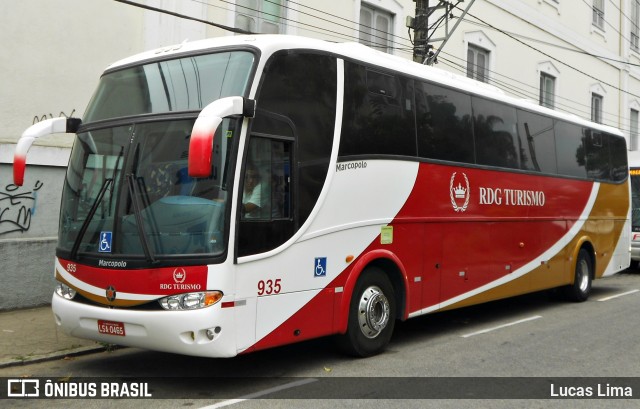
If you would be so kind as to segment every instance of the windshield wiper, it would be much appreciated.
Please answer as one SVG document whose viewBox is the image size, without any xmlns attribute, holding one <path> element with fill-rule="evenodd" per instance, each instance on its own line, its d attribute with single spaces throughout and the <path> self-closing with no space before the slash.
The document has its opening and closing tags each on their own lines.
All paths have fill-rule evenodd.
<svg viewBox="0 0 640 409">
<path fill-rule="evenodd" d="M 116 161 L 112 174 L 112 178 L 114 181 L 116 177 L 116 173 L 117 173 L 119 169 L 119 165 L 124 153 L 124 146 L 121 146 L 121 148 Z M 110 216 L 112 213 L 112 205 L 113 201 L 115 184 L 113 184 L 110 191 L 109 209 L 108 211 Z"/>
<path fill-rule="evenodd" d="M 70 259 L 75 259 L 81 242 L 86 232 L 90 222 L 94 216 L 103 197 L 108 187 L 112 184 L 114 179 L 108 178 L 104 180 L 102 185 L 83 223 L 73 244 L 70 255 Z"/>
<path fill-rule="evenodd" d="M 153 264 L 157 262 L 151 251 L 144 228 L 141 213 L 140 204 L 135 181 L 135 176 L 129 172 L 126 177 L 129 193 L 134 209 L 134 214 L 139 235 L 143 250 L 147 261 Z"/>
</svg>

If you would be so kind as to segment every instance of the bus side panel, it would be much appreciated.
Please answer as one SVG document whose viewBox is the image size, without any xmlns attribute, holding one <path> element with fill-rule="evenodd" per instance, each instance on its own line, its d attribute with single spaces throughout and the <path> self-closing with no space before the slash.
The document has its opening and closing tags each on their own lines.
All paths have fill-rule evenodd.
<svg viewBox="0 0 640 409">
<path fill-rule="evenodd" d="M 601 184 L 597 200 L 590 218 L 594 220 L 595 224 L 590 234 L 594 241 L 594 246 L 596 253 L 596 269 L 595 274 L 596 278 L 612 274 L 628 267 L 629 249 L 629 229 L 627 224 L 630 204 L 627 193 L 629 188 L 628 182 L 619 185 Z"/>
<path fill-rule="evenodd" d="M 442 260 L 432 260 L 424 263 L 430 274 L 424 280 L 428 283 L 433 275 L 441 275 L 439 304 L 433 295 L 423 294 L 423 309 L 411 311 L 409 315 L 414 316 L 444 308 L 451 308 L 484 302 L 569 283 L 573 276 L 567 260 L 567 248 L 576 248 L 567 244 L 575 238 L 585 236 L 580 232 L 581 222 L 574 228 L 574 223 L 588 216 L 596 200 L 599 184 L 587 181 L 500 171 L 423 163 L 420 168 L 416 188 L 396 219 L 420 219 L 429 226 L 426 231 L 437 236 L 430 240 L 442 242 Z M 431 270 L 432 261 L 441 268 Z M 432 288 L 425 284 L 425 292 Z"/>
<path fill-rule="evenodd" d="M 334 292 L 333 288 L 324 288 L 326 289 L 291 293 L 258 298 L 256 328 L 258 333 L 266 332 L 275 314 L 289 315 L 282 305 L 299 303 L 301 299 L 308 299 L 312 298 L 315 302 L 307 302 L 301 310 L 287 321 L 285 316 L 280 319 L 285 322 L 261 342 L 244 352 L 254 351 L 315 338 L 331 334 L 333 322 L 333 304 Z"/>
<path fill-rule="evenodd" d="M 429 247 L 425 245 L 424 236 L 424 225 L 421 223 L 404 223 L 400 222 L 389 225 L 393 228 L 393 239 L 392 243 L 383 244 L 382 236 L 377 246 L 372 246 L 373 248 L 377 247 L 388 251 L 398 259 L 397 263 L 404 274 L 403 280 L 404 284 L 402 291 L 405 295 L 405 305 L 400 305 L 397 307 L 401 310 L 413 311 L 422 305 L 422 289 L 424 284 L 423 273 L 423 262 L 426 254 L 430 251 Z"/>
</svg>

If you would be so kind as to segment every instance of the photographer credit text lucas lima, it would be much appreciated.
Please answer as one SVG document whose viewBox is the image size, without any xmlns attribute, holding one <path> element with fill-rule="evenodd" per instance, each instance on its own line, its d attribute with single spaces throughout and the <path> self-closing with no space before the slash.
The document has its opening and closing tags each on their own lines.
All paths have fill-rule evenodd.
<svg viewBox="0 0 640 409">
<path fill-rule="evenodd" d="M 633 389 L 629 386 L 615 386 L 608 384 L 602 384 L 598 383 L 595 387 L 591 386 L 559 386 L 552 383 L 550 386 L 550 396 L 553 397 L 633 397 Z"/>
</svg>

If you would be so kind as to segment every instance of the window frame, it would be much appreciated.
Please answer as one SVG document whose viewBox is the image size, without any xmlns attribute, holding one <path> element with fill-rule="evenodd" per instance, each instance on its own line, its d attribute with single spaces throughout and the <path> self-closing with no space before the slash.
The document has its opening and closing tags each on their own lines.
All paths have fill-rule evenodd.
<svg viewBox="0 0 640 409">
<path fill-rule="evenodd" d="M 604 30 L 605 2 L 604 0 L 593 0 L 592 7 L 592 25 L 596 27 L 601 30 Z"/>
<path fill-rule="evenodd" d="M 240 28 L 254 33 L 277 34 L 286 34 L 286 29 L 285 23 L 287 6 L 287 0 L 279 0 L 282 4 L 273 4 L 274 0 L 267 1 L 263 0 L 255 0 L 256 4 L 255 9 L 236 1 L 234 23 L 236 28 Z M 253 29 L 250 24 L 248 27 L 244 27 L 239 24 L 239 17 L 244 17 L 253 21 L 254 28 Z M 276 33 L 262 31 L 263 23 L 271 24 L 277 27 L 278 29 Z M 265 3 L 270 7 L 278 7 L 280 11 L 278 17 L 265 10 Z"/>
<path fill-rule="evenodd" d="M 394 14 L 384 9 L 378 8 L 366 3 L 361 3 L 360 8 L 358 26 L 358 42 L 369 47 L 388 53 L 392 53 L 393 47 L 393 42 L 392 40 L 394 28 Z M 388 27 L 386 32 L 379 28 L 378 27 L 378 19 L 382 17 L 387 18 Z M 369 12 L 371 15 L 371 20 L 370 25 L 365 25 L 363 22 L 363 12 Z M 380 42 L 384 41 L 387 44 L 383 46 Z M 386 38 L 381 38 L 382 34 L 386 34 Z M 368 40 L 362 36 L 368 36 L 370 40 Z"/>
<path fill-rule="evenodd" d="M 603 108 L 604 97 L 596 92 L 591 92 L 591 121 L 595 123 L 602 124 Z"/>
<path fill-rule="evenodd" d="M 556 94 L 555 90 L 556 86 L 556 77 L 550 74 L 545 72 L 541 72 L 540 77 L 540 88 L 539 103 L 540 105 L 551 109 L 555 109 L 555 100 Z M 548 86 L 549 82 L 551 85 L 551 91 L 549 91 Z"/>
<path fill-rule="evenodd" d="M 640 127 L 640 111 L 631 107 L 630 112 L 630 125 L 629 148 L 630 151 L 634 151 L 638 150 L 639 135 Z"/>
<path fill-rule="evenodd" d="M 489 73 L 490 60 L 491 56 L 491 51 L 477 45 L 473 44 L 468 44 L 467 51 L 467 67 L 466 74 L 468 78 L 471 78 L 481 82 L 488 83 L 490 78 Z M 478 56 L 482 55 L 485 59 L 483 67 L 482 78 L 478 73 L 480 65 L 478 63 Z M 474 57 L 472 61 L 470 61 L 470 56 Z"/>
</svg>

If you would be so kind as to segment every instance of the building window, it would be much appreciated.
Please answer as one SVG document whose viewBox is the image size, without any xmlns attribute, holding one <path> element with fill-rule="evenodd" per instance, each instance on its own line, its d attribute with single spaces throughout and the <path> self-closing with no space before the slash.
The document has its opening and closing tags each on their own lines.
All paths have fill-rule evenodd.
<svg viewBox="0 0 640 409">
<path fill-rule="evenodd" d="M 555 106 L 555 77 L 545 73 L 541 73 L 540 78 L 540 91 L 539 104 L 542 106 L 553 109 Z"/>
<path fill-rule="evenodd" d="M 592 6 L 593 11 L 592 16 L 593 14 L 592 23 L 593 25 L 601 29 L 604 29 L 604 0 L 593 0 L 593 8 Z"/>
<path fill-rule="evenodd" d="M 279 34 L 284 32 L 284 26 L 283 21 L 285 6 L 285 0 L 238 0 L 236 3 L 236 18 L 235 27 L 255 33 L 268 34 Z"/>
<path fill-rule="evenodd" d="M 638 149 L 638 143 L 639 121 L 639 111 L 631 108 L 630 113 L 630 135 L 629 150 L 634 151 Z"/>
<path fill-rule="evenodd" d="M 602 123 L 602 112 L 603 98 L 600 94 L 592 93 L 591 102 L 591 121 L 598 123 Z"/>
<path fill-rule="evenodd" d="M 370 47 L 386 52 L 391 52 L 392 41 L 391 41 L 393 22 L 393 15 L 390 13 L 361 3 L 360 13 L 359 36 L 359 42 Z"/>
<path fill-rule="evenodd" d="M 488 82 L 489 76 L 488 77 L 489 57 L 489 51 L 469 44 L 467 54 L 467 77 L 475 79 L 482 82 Z"/>
<path fill-rule="evenodd" d="M 639 0 L 631 0 L 631 18 L 630 16 L 631 24 L 631 30 L 630 37 L 631 49 L 635 51 L 640 51 L 640 7 Z"/>
</svg>

